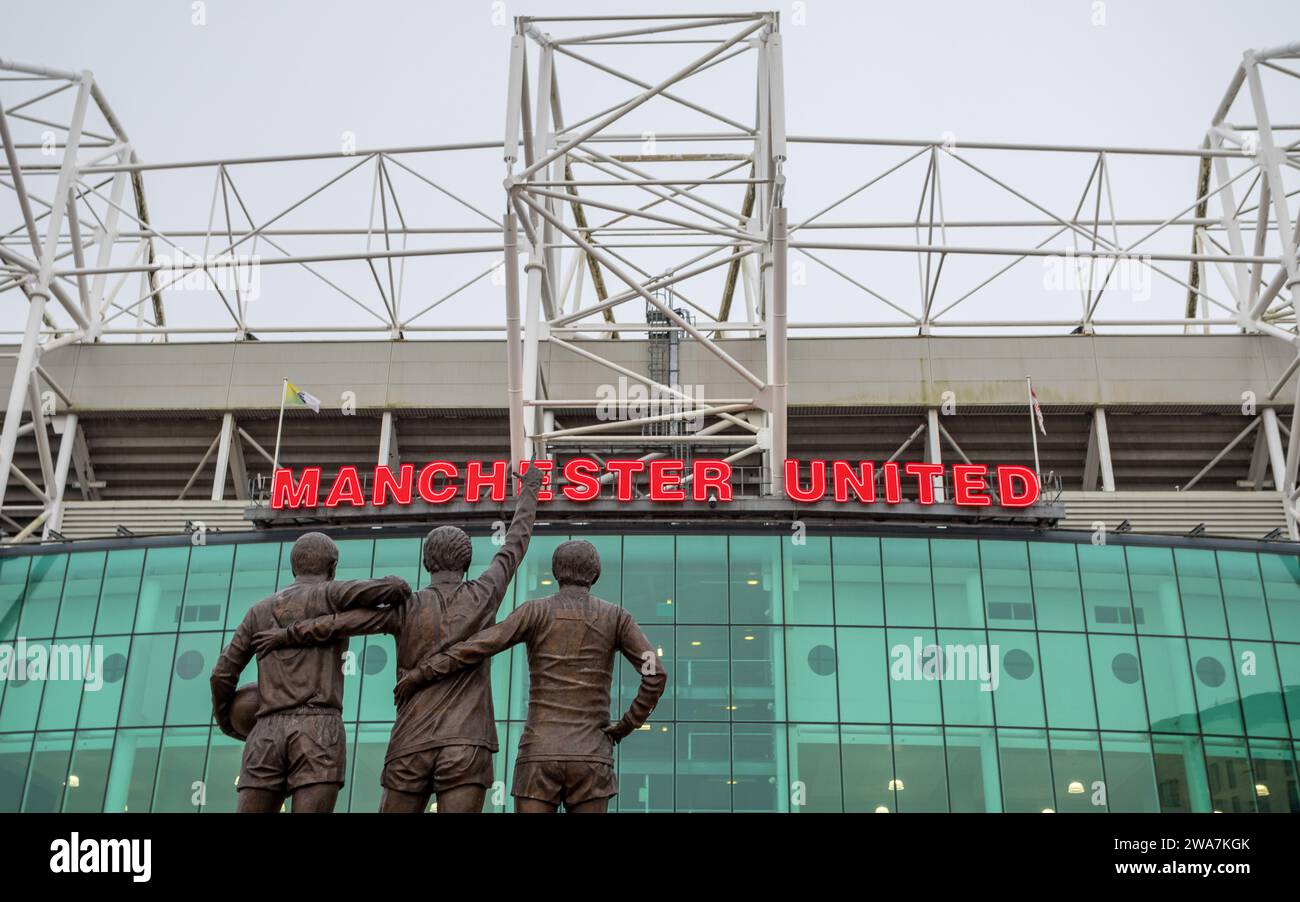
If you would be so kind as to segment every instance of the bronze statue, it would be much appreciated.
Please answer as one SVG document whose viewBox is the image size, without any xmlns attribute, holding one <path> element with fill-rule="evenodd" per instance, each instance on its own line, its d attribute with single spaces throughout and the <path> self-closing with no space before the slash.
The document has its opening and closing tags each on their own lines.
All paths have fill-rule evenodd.
<svg viewBox="0 0 1300 902">
<path fill-rule="evenodd" d="M 570 813 L 605 813 L 609 799 L 618 793 L 612 753 L 614 745 L 644 724 L 667 685 L 667 673 L 658 654 L 628 611 L 590 595 L 590 588 L 600 576 L 600 558 L 591 542 L 568 540 L 555 550 L 551 567 L 561 591 L 549 597 L 525 602 L 504 620 L 468 639 L 430 656 L 406 672 L 394 690 L 399 707 L 421 694 L 426 683 L 447 679 L 522 641 L 527 645 L 530 674 L 529 710 L 520 743 L 512 790 L 519 813 L 554 813 L 562 803 Z M 607 721 L 615 652 L 619 652 L 641 672 L 640 688 L 628 711 L 615 724 Z"/>
<path fill-rule="evenodd" d="M 493 623 L 506 590 L 526 552 L 532 532 L 543 471 L 532 467 L 523 475 L 521 496 L 503 545 L 479 579 L 465 580 L 471 561 L 471 539 L 457 526 L 440 526 L 427 534 L 421 559 L 432 581 L 403 606 L 382 610 L 357 610 L 302 621 L 283 629 L 269 630 L 253 638 L 260 652 L 292 645 L 320 645 L 350 635 L 387 633 L 396 637 L 399 677 L 441 648 L 464 639 Z M 432 684 L 404 699 L 397 712 L 381 778 L 384 789 L 381 812 L 422 812 L 435 794 L 439 813 L 481 812 L 493 775 L 492 756 L 498 748 L 491 692 L 490 662 L 485 661 L 461 671 L 452 679 Z"/>
<path fill-rule="evenodd" d="M 238 787 L 238 812 L 278 812 L 287 796 L 292 798 L 294 812 L 331 812 L 344 781 L 346 758 L 342 712 L 344 682 L 342 658 L 348 647 L 346 637 L 315 648 L 285 653 L 258 653 L 258 692 L 260 700 L 255 723 L 246 737 L 233 725 L 231 715 L 239 676 L 254 654 L 253 634 L 306 618 L 387 604 L 401 607 L 412 593 L 408 584 L 400 578 L 334 581 L 339 549 L 327 535 L 317 532 L 302 535 L 293 545 L 290 559 L 295 582 L 252 606 L 213 668 L 211 679 L 214 717 L 223 733 L 245 742 Z"/>
</svg>

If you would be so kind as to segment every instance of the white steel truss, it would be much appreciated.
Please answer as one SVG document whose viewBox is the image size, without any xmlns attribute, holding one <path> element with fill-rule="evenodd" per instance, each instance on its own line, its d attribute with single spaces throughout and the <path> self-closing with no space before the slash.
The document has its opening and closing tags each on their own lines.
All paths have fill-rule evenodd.
<svg viewBox="0 0 1300 902">
<path fill-rule="evenodd" d="M 776 12 L 744 14 L 518 19 L 511 39 L 505 140 L 155 163 L 143 163 L 91 74 L 0 60 L 0 298 L 9 301 L 0 330 L 19 345 L 0 443 L 0 469 L 37 496 L 43 512 L 18 528 L 18 538 L 57 528 L 69 467 L 80 467 L 76 403 L 41 367 L 42 355 L 69 343 L 364 336 L 411 339 L 472 335 L 507 336 L 512 457 L 546 456 L 600 444 L 656 457 L 726 445 L 735 460 L 761 454 L 777 493 L 786 438 L 787 332 L 827 334 L 1145 331 L 1264 333 L 1296 346 L 1300 176 L 1300 42 L 1245 54 L 1198 147 L 1172 148 L 1029 144 L 786 134 L 781 33 Z M 747 387 L 740 398 L 691 396 L 615 359 L 608 344 L 619 337 L 667 336 L 715 360 Z M 572 425 L 554 422 L 558 408 L 596 409 L 598 398 L 553 398 L 550 361 L 574 354 L 661 395 L 646 414 Z M 184 222 L 157 223 L 145 199 L 144 183 L 189 184 L 177 195 L 211 197 Z M 1282 487 L 1293 538 L 1300 499 L 1300 423 L 1292 413 Z M 276 295 L 311 297 L 311 303 L 256 304 L 245 285 L 220 278 L 250 260 Z M 720 76 L 737 85 L 734 110 L 692 100 L 697 83 Z M 786 191 L 786 171 L 798 166 L 835 185 L 824 198 Z M 32 433 L 42 473 L 35 479 L 13 465 L 18 438 Z M 765 366 L 753 367 L 729 349 L 729 337 L 762 340 Z M 1275 470 L 1279 432 L 1271 409 L 1258 420 Z M 1111 481 L 1102 410 L 1095 466 L 1103 486 Z M 1124 279 L 1136 276 L 1154 286 L 1152 299 L 1134 304 Z M 635 49 L 656 70 L 634 74 L 621 61 Z M 646 128 L 643 113 L 667 109 L 670 128 Z M 1299 357 L 1263 403 L 1273 402 L 1300 364 Z M 505 157 L 504 216 L 497 180 Z M 196 276 L 204 290 L 181 293 Z M 688 433 L 665 424 L 700 423 Z"/>
</svg>

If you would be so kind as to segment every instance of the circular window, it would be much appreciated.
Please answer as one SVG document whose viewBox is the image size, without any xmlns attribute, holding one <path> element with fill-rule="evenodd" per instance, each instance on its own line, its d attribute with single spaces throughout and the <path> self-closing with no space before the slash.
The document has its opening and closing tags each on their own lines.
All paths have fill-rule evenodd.
<svg viewBox="0 0 1300 902">
<path fill-rule="evenodd" d="M 1198 678 L 1209 687 L 1218 687 L 1222 685 L 1226 677 L 1225 669 L 1219 661 L 1211 657 L 1202 657 L 1197 661 L 1195 668 Z"/>
<path fill-rule="evenodd" d="M 115 683 L 122 679 L 126 674 L 126 655 L 115 652 L 104 659 L 104 681 L 110 683 Z"/>
<path fill-rule="evenodd" d="M 185 680 L 192 680 L 202 672 L 204 665 L 204 658 L 199 651 L 191 649 L 181 654 L 177 659 L 175 666 L 175 673 Z"/>
<path fill-rule="evenodd" d="M 818 675 L 827 676 L 833 674 L 836 669 L 836 654 L 834 649 L 830 646 L 823 644 L 816 646 L 810 650 L 807 660 L 811 670 Z"/>
<path fill-rule="evenodd" d="M 386 665 L 388 657 L 387 653 L 384 649 L 377 647 L 366 647 L 363 657 L 363 670 L 366 675 L 374 675 L 380 673 Z"/>
<path fill-rule="evenodd" d="M 1008 675 L 1017 680 L 1025 680 L 1033 675 L 1035 668 L 1034 659 L 1030 654 L 1022 649 L 1011 649 L 1003 659 L 1003 667 Z"/>
<path fill-rule="evenodd" d="M 1136 684 L 1140 677 L 1140 667 L 1136 656 L 1126 653 L 1122 653 L 1112 658 L 1111 669 L 1117 679 L 1126 684 Z"/>
</svg>

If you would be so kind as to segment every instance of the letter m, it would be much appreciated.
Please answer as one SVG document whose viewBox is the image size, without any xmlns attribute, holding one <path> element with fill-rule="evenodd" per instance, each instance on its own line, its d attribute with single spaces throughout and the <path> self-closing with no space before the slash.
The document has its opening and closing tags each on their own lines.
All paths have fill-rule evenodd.
<svg viewBox="0 0 1300 902">
<path fill-rule="evenodd" d="M 320 484 L 321 472 L 320 467 L 309 467 L 304 469 L 300 480 L 295 484 L 291 470 L 285 468 L 277 469 L 273 476 L 271 492 L 271 505 L 272 509 L 311 507 L 317 507 Z"/>
</svg>

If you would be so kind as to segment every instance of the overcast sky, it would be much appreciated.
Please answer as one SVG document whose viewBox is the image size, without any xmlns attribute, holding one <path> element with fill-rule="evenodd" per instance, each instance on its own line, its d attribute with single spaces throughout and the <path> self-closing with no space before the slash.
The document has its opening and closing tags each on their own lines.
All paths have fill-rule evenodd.
<svg viewBox="0 0 1300 902">
<path fill-rule="evenodd" d="M 501 139 L 511 16 L 661 11 L 662 3 L 463 1 L 454 3 L 206 0 L 200 26 L 189 0 L 102 0 L 96 3 L 46 0 L 7 5 L 0 54 L 24 62 L 93 71 L 144 160 L 154 162 L 338 149 L 341 133 L 352 132 L 360 148 Z M 1053 0 L 1046 2 L 807 2 L 779 4 L 785 48 L 787 122 L 789 133 L 931 139 L 948 133 L 961 141 L 993 140 L 1173 147 L 1196 147 L 1244 49 L 1300 40 L 1300 4 L 1292 0 Z M 800 163 L 795 148 L 790 162 L 792 221 L 861 183 L 859 177 Z M 160 178 L 150 187 L 159 225 L 202 225 L 208 218 L 212 174 L 173 189 Z M 500 210 L 500 168 L 446 173 L 454 189 L 495 214 Z M 691 97 L 752 114 L 753 82 L 713 81 Z M 600 103 L 582 104 L 585 79 L 560 71 L 569 112 L 599 109 Z M 716 1 L 694 11 L 752 10 L 762 4 Z M 629 63 L 629 68 L 660 77 L 670 70 Z M 1081 180 L 1051 203 L 1064 204 L 1082 189 Z M 451 289 L 462 270 L 435 275 Z M 914 207 L 920 172 L 906 195 Z M 267 201 L 258 215 L 273 213 L 277 202 Z M 1038 180 L 1049 187 L 1056 178 L 1040 172 Z M 483 268 L 470 260 L 464 273 Z M 1176 184 L 1191 189 L 1181 172 Z"/>
</svg>

